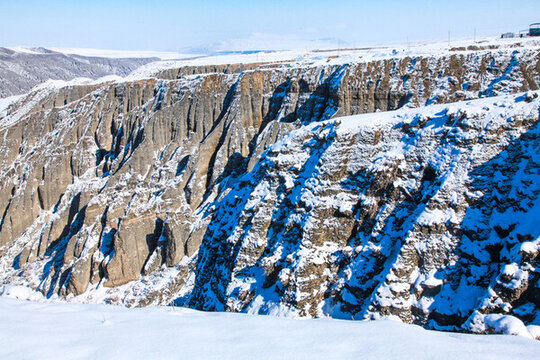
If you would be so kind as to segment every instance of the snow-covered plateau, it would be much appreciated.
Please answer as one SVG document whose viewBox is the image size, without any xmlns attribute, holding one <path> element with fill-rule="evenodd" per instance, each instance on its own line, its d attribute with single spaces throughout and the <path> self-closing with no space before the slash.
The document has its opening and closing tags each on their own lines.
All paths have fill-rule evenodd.
<svg viewBox="0 0 540 360">
<path fill-rule="evenodd" d="M 26 93 L 34 87 L 48 80 L 59 80 L 68 81 L 78 77 L 85 77 L 95 79 L 110 75 L 125 76 L 141 66 L 153 62 L 165 59 L 176 59 L 196 57 L 196 54 L 188 55 L 170 52 L 169 53 L 145 51 L 122 51 L 87 49 L 51 48 L 0 47 L 0 98 L 18 95 Z"/>
<path fill-rule="evenodd" d="M 69 302 L 65 309 L 80 309 L 75 303 L 101 303 L 137 307 L 171 305 L 200 310 L 325 319 L 289 322 L 301 332 L 303 324 L 324 324 L 367 333 L 372 331 L 418 333 L 449 344 L 454 339 L 489 344 L 528 344 L 539 337 L 540 315 L 540 114 L 540 41 L 533 39 L 505 39 L 463 44 L 299 52 L 236 54 L 177 61 L 153 62 L 124 77 L 48 81 L 24 95 L 0 101 L 0 294 L 43 302 Z M 136 310 L 142 314 L 195 314 L 206 321 L 217 318 L 283 324 L 291 320 L 200 313 L 169 308 Z M 474 333 L 520 335 L 523 339 L 433 333 L 396 323 L 351 321 L 392 318 L 429 329 Z M 60 305 L 33 305 L 11 302 L 16 309 L 58 309 Z"/>
<path fill-rule="evenodd" d="M 540 350 L 540 343 L 517 337 L 498 335 L 484 336 L 430 331 L 414 325 L 409 325 L 389 320 L 365 322 L 328 319 L 311 319 L 307 320 L 225 313 L 210 313 L 176 307 L 153 307 L 130 309 L 107 305 L 95 305 L 36 303 L 0 297 L 0 357 L 5 360 L 78 359 L 251 359 L 406 359 L 476 359 L 536 359 Z"/>
</svg>

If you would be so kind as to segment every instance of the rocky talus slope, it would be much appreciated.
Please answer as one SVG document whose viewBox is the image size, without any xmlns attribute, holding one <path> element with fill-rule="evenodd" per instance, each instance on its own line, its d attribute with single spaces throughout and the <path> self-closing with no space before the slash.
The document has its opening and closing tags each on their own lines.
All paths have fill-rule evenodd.
<svg viewBox="0 0 540 360">
<path fill-rule="evenodd" d="M 152 304 L 174 304 L 202 309 L 363 319 L 390 315 L 431 328 L 489 333 L 493 314 L 510 315 L 529 325 L 540 322 L 539 230 L 540 158 L 539 122 L 540 49 L 518 46 L 495 49 L 467 49 L 431 56 L 399 56 L 363 61 L 293 62 L 191 66 L 160 71 L 151 78 L 63 88 L 39 88 L 0 113 L 0 286 L 28 286 L 51 298 L 142 306 Z"/>
</svg>

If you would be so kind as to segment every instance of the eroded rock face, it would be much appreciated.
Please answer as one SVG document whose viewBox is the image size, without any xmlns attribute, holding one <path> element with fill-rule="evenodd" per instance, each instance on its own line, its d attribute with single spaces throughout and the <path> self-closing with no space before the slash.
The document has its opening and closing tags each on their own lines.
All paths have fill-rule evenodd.
<svg viewBox="0 0 540 360">
<path fill-rule="evenodd" d="M 289 310 L 303 315 L 366 318 L 394 315 L 405 321 L 452 330 L 467 329 L 467 318 L 474 314 L 496 312 L 519 315 L 524 306 L 535 309 L 529 321 L 538 313 L 537 257 L 540 233 L 535 225 L 540 191 L 537 181 L 540 149 L 538 126 L 540 100 L 526 105 L 524 96 L 498 102 L 478 102 L 459 110 L 443 107 L 425 108 L 420 112 L 343 119 L 303 128 L 267 152 L 251 173 L 246 175 L 221 199 L 210 205 L 212 218 L 199 253 L 194 291 L 176 302 L 209 310 L 258 311 L 265 313 Z"/>
<path fill-rule="evenodd" d="M 355 131 L 345 131 L 336 123 L 317 123 L 335 117 L 422 106 L 538 89 L 540 68 L 538 50 L 471 51 L 450 56 L 405 58 L 335 65 L 298 67 L 293 63 L 191 67 L 164 71 L 154 79 L 47 90 L 29 94 L 1 120 L 0 225 L 1 284 L 27 284 L 48 296 L 73 294 L 83 301 L 104 301 L 134 305 L 177 303 L 203 309 L 264 312 L 289 311 L 304 315 L 364 318 L 391 315 L 426 326 L 465 330 L 471 312 L 510 312 L 526 321 L 538 307 L 538 280 L 535 272 L 538 234 L 504 222 L 499 215 L 510 209 L 529 217 L 539 196 L 536 181 L 538 100 L 531 96 L 515 101 L 517 110 L 496 118 L 491 113 L 496 104 L 472 114 L 443 108 L 424 116 L 406 112 L 403 121 L 379 122 L 379 115 L 356 119 L 370 124 Z M 457 308 L 454 299 L 464 287 L 472 300 Z M 270 148 L 294 130 L 301 129 L 285 143 Z M 487 174 L 501 172 L 499 181 L 486 179 Z M 511 202 L 500 201 L 507 192 L 514 194 Z"/>
</svg>

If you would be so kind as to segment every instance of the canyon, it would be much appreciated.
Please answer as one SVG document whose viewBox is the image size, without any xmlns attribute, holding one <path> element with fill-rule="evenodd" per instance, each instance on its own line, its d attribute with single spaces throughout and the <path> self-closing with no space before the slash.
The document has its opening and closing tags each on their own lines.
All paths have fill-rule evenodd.
<svg viewBox="0 0 540 360">
<path fill-rule="evenodd" d="M 474 44 L 414 55 L 414 51 L 392 50 L 380 56 L 369 50 L 321 52 L 294 59 L 282 59 L 223 63 L 188 62 L 152 67 L 121 80 L 42 84 L 0 111 L 0 288 L 5 293 L 24 286 L 48 299 L 133 306 L 174 305 L 204 310 L 361 320 L 393 317 L 431 329 L 484 333 L 497 332 L 491 324 L 504 316 L 523 327 L 540 325 L 540 230 L 537 223 L 540 212 L 540 145 L 539 128 L 540 42 L 518 40 L 495 45 Z"/>
</svg>

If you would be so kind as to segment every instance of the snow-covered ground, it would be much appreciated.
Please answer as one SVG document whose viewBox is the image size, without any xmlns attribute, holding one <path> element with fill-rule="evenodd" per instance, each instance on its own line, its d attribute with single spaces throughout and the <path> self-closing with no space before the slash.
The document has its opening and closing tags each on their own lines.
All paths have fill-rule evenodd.
<svg viewBox="0 0 540 360">
<path fill-rule="evenodd" d="M 420 56 L 441 56 L 453 54 L 462 54 L 480 51 L 499 51 L 512 53 L 517 48 L 533 49 L 540 48 L 540 40 L 536 38 L 518 38 L 512 39 L 486 38 L 474 42 L 470 39 L 458 40 L 451 43 L 445 42 L 420 42 L 404 45 L 369 47 L 315 50 L 260 51 L 223 53 L 206 55 L 200 54 L 185 54 L 172 52 L 108 50 L 76 48 L 46 48 L 9 47 L 9 49 L 17 52 L 31 54 L 42 54 L 48 50 L 69 55 L 90 56 L 113 58 L 146 58 L 153 57 L 161 59 L 142 66 L 124 78 L 117 76 L 106 76 L 100 79 L 92 80 L 92 83 L 100 83 L 113 80 L 119 82 L 140 80 L 153 77 L 161 71 L 186 66 L 205 66 L 212 65 L 266 63 L 279 62 L 289 63 L 299 67 L 307 67 L 321 65 L 331 65 L 351 63 L 361 63 L 379 60 Z M 91 81 L 89 79 L 76 79 L 55 84 L 56 87 L 75 85 L 82 85 L 81 80 Z"/>
<path fill-rule="evenodd" d="M 116 81 L 134 81 L 152 77 L 163 70 L 188 66 L 206 66 L 211 65 L 263 63 L 276 62 L 287 62 L 302 67 L 351 63 L 361 63 L 370 61 L 413 56 L 442 56 L 452 54 L 462 54 L 480 51 L 513 51 L 517 48 L 524 48 L 529 49 L 540 48 L 540 40 L 536 38 L 519 38 L 511 39 L 488 38 L 475 41 L 470 39 L 458 40 L 449 42 L 418 42 L 405 45 L 347 48 L 319 50 L 254 51 L 211 54 L 185 54 L 173 52 L 138 51 L 108 50 L 73 48 L 46 48 L 50 50 L 68 55 L 94 56 L 112 58 L 143 58 L 154 57 L 162 59 L 142 66 L 123 79 L 118 77 Z M 34 54 L 44 53 L 40 49 L 20 47 L 12 47 L 8 49 L 20 52 Z M 96 82 L 111 81 L 110 77 L 106 77 Z M 79 84 L 75 80 L 73 84 L 66 83 L 65 86 Z"/>
<path fill-rule="evenodd" d="M 24 96 L 20 95 L 14 95 L 16 96 L 12 96 L 0 99 L 0 114 L 1 114 L 0 117 L 1 117 L 5 116 L 6 115 L 1 113 L 4 111 L 9 107 L 9 105 L 13 103 Z"/>
<path fill-rule="evenodd" d="M 402 44 L 378 46 L 315 50 L 253 51 L 244 52 L 239 51 L 210 54 L 187 54 L 175 52 L 118 50 L 74 48 L 60 48 L 54 47 L 46 48 L 10 47 L 9 49 L 17 52 L 29 54 L 43 54 L 47 50 L 65 54 L 92 57 L 121 58 L 147 58 L 154 57 L 162 60 L 142 66 L 124 80 L 136 80 L 151 77 L 157 72 L 167 69 L 187 66 L 218 65 L 240 63 L 246 64 L 264 62 L 288 62 L 295 63 L 300 66 L 311 66 L 319 64 L 333 64 L 354 63 L 393 58 L 403 58 L 409 56 L 441 56 L 449 54 L 462 54 L 468 52 L 487 50 L 485 51 L 507 50 L 515 48 L 540 48 L 540 41 L 536 38 L 515 38 L 511 39 L 491 38 L 486 38 L 475 41 L 469 39 L 455 40 L 450 43 L 446 42 L 414 42 L 406 45 Z"/>
<path fill-rule="evenodd" d="M 141 67 L 128 77 L 129 80 L 149 77 L 162 70 L 187 66 L 217 65 L 241 63 L 243 64 L 269 62 L 288 62 L 293 63 L 297 66 L 312 66 L 324 64 L 332 65 L 350 63 L 361 63 L 384 59 L 427 56 L 441 56 L 453 54 L 463 54 L 480 51 L 513 51 L 517 48 L 535 49 L 540 47 L 540 42 L 539 38 L 516 38 L 512 39 L 488 38 L 475 41 L 467 39 L 450 42 L 419 42 L 406 45 L 363 47 L 317 50 L 262 51 L 258 52 L 238 52 L 197 56 L 180 60 L 165 59 L 161 61 L 153 62 Z"/>
<path fill-rule="evenodd" d="M 366 322 L 325 319 L 305 320 L 226 313 L 206 313 L 182 308 L 154 307 L 131 309 L 106 305 L 94 305 L 37 303 L 4 297 L 0 297 L 0 359 L 94 359 L 347 359 L 537 359 L 540 352 L 540 342 L 515 336 L 499 335 L 486 336 L 438 332 L 425 330 L 420 327 L 387 320 Z"/>
</svg>

